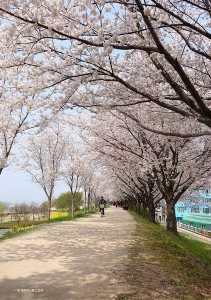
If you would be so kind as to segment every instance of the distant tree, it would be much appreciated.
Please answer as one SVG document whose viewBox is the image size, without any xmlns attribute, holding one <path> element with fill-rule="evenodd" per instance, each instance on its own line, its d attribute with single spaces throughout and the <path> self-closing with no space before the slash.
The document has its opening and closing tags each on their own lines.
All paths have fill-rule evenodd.
<svg viewBox="0 0 211 300">
<path fill-rule="evenodd" d="M 69 192 L 63 193 L 55 200 L 54 204 L 56 208 L 56 209 L 60 210 L 64 210 L 69 212 L 70 213 L 71 213 L 73 201 L 73 196 L 74 198 L 74 204 L 75 210 L 79 210 L 82 203 L 82 193 L 80 192 L 75 192 L 74 195 L 70 192 L 68 191 Z"/>
<path fill-rule="evenodd" d="M 29 220 L 31 216 L 30 205 L 26 203 L 22 203 L 19 205 L 20 211 L 21 213 L 24 220 L 25 220 L 26 224 L 28 224 L 28 220 Z"/>
<path fill-rule="evenodd" d="M 22 212 L 20 204 L 17 203 L 12 207 L 11 212 L 15 220 L 17 221 L 19 227 L 20 224 L 20 221 L 23 217 L 23 212 Z"/>
<path fill-rule="evenodd" d="M 72 196 L 72 217 L 74 217 L 74 212 L 77 208 L 77 196 L 80 190 L 84 188 L 85 194 L 85 203 L 86 201 L 86 193 L 88 189 L 93 171 L 91 166 L 89 164 L 89 159 L 87 156 L 87 152 L 84 148 L 84 146 L 81 142 L 77 141 L 70 141 L 70 142 L 67 148 L 65 160 L 62 167 L 61 176 L 63 180 L 68 186 L 70 192 Z"/>
<path fill-rule="evenodd" d="M 51 203 L 53 195 L 56 182 L 59 180 L 61 163 L 64 158 L 64 156 L 66 149 L 66 139 L 63 127 L 58 124 L 57 125 L 47 128 L 35 136 L 31 137 L 27 142 L 22 145 L 22 158 L 19 163 L 19 167 L 30 175 L 32 181 L 40 186 L 44 192 L 48 200 L 48 219 L 50 222 L 50 215 Z"/>
<path fill-rule="evenodd" d="M 42 216 L 48 217 L 48 201 L 44 201 L 46 202 L 42 202 L 39 206 L 39 212 L 40 212 Z"/>
<path fill-rule="evenodd" d="M 39 204 L 34 202 L 31 202 L 29 205 L 29 209 L 32 215 L 33 221 L 35 220 L 35 216 L 37 216 L 38 221 L 39 220 L 41 215 Z"/>
<path fill-rule="evenodd" d="M 6 211 L 7 205 L 4 203 L 0 203 L 0 219 L 1 223 L 2 223 L 4 215 L 5 209 Z"/>
<path fill-rule="evenodd" d="M 25 220 L 26 224 L 28 224 L 28 220 L 29 220 L 31 216 L 30 205 L 26 203 L 16 203 L 12 209 L 12 211 L 11 211 L 15 220 L 17 221 L 19 227 L 20 223 L 20 220 L 23 219 Z"/>
</svg>

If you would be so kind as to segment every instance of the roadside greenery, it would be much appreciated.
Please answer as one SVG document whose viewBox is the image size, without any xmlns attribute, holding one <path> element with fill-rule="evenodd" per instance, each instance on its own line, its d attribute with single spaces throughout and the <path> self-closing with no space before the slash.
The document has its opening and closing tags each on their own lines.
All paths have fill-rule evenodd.
<svg viewBox="0 0 211 300">
<path fill-rule="evenodd" d="M 15 220 L 13 221 L 4 222 L 0 224 L 0 229 L 11 229 L 15 227 L 28 227 L 41 224 L 44 223 L 46 223 L 46 219 L 42 219 L 38 221 L 36 220 L 32 221 L 34 220 L 28 220 L 27 225 L 25 220 L 21 220 L 18 226 L 18 221 Z"/>
<path fill-rule="evenodd" d="M 75 192 L 74 195 L 70 192 L 69 191 L 65 193 L 62 193 L 53 203 L 56 208 L 56 209 L 66 211 L 71 212 L 72 208 L 73 198 L 74 200 L 74 211 L 75 211 L 79 210 L 82 203 L 82 193 L 80 192 Z"/>
<path fill-rule="evenodd" d="M 25 232 L 27 232 L 35 228 L 34 224 L 29 226 L 15 226 L 11 228 L 11 229 L 4 233 L 4 234 L 0 239 L 0 241 L 9 238 L 16 236 Z"/>
<path fill-rule="evenodd" d="M 71 220 L 73 219 L 71 215 L 66 212 L 55 212 L 54 214 L 53 212 L 51 219 L 50 218 L 50 223 L 58 222 L 63 221 Z M 82 210 L 75 212 L 74 216 L 74 220 L 76 218 L 85 217 L 90 214 L 95 213 L 99 210 L 98 209 L 94 209 L 94 210 L 86 212 L 82 211 Z"/>
<path fill-rule="evenodd" d="M 124 299 L 138 300 L 143 299 L 149 300 L 154 299 L 167 299 L 171 300 L 176 299 L 190 300 L 205 299 L 211 299 L 210 281 L 211 267 L 211 245 L 201 242 L 181 233 L 174 235 L 166 231 L 164 227 L 160 225 L 151 223 L 134 212 L 130 212 L 137 222 L 137 228 L 133 243 L 129 253 L 129 259 L 126 264 L 126 269 L 123 276 L 123 280 L 133 286 L 133 293 L 126 295 Z M 121 294 L 118 299 L 123 299 Z"/>
<path fill-rule="evenodd" d="M 26 225 L 23 220 L 21 224 L 20 222 L 20 226 L 17 226 L 17 222 L 15 221 L 7 222 L 0 224 L 0 229 L 8 229 L 8 231 L 4 233 L 2 237 L 0 237 L 0 241 L 13 237 L 25 232 L 35 229 L 39 226 L 48 224 L 49 222 L 46 218 L 44 219 L 39 221 L 35 221 L 29 220 L 27 225 Z M 72 220 L 72 216 L 70 215 L 66 212 L 54 212 L 51 217 L 50 223 L 65 221 Z M 86 211 L 88 212 L 80 211 L 76 212 L 74 216 L 74 220 L 76 218 L 86 217 L 87 215 L 96 213 L 99 209 L 94 209 L 91 211 Z"/>
</svg>

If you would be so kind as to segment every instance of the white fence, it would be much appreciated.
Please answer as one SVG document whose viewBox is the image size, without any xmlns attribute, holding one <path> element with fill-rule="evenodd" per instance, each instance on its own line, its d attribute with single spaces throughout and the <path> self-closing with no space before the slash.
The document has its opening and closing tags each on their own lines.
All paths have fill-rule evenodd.
<svg viewBox="0 0 211 300">
<path fill-rule="evenodd" d="M 206 237 L 211 238 L 211 231 L 209 231 L 205 229 L 194 227 L 190 225 L 188 225 L 184 224 L 180 222 L 176 224 L 179 226 L 177 227 L 184 229 L 195 233 L 198 234 L 202 235 Z"/>
</svg>

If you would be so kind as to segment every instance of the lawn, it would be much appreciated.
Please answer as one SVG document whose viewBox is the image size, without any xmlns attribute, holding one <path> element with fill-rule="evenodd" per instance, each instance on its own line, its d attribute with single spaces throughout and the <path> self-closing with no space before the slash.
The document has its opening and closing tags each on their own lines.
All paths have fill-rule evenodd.
<svg viewBox="0 0 211 300">
<path fill-rule="evenodd" d="M 135 213 L 131 212 L 137 222 L 137 229 L 134 236 L 134 240 L 130 247 L 129 256 L 125 266 L 125 271 L 123 274 L 122 280 L 132 286 L 133 292 L 126 295 L 120 295 L 118 300 L 126 299 L 135 300 L 149 300 L 156 299 L 160 300 L 167 299 L 172 300 L 177 299 L 190 300 L 211 299 L 211 245 L 186 237 L 184 234 L 174 235 L 167 232 L 163 226 L 150 223 Z"/>
</svg>

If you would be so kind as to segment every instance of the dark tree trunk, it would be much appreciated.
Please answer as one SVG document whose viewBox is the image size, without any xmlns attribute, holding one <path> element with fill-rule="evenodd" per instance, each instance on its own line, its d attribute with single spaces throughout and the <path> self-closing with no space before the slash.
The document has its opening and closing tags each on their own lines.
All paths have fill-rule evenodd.
<svg viewBox="0 0 211 300">
<path fill-rule="evenodd" d="M 136 212 L 137 212 L 137 207 L 136 202 L 133 202 L 133 211 Z"/>
<path fill-rule="evenodd" d="M 168 201 L 167 204 L 167 225 L 166 227 L 167 231 L 174 233 L 174 234 L 178 234 L 177 229 L 177 225 L 175 211 L 175 206 L 174 208 L 175 204 L 174 205 L 173 201 Z"/>
<path fill-rule="evenodd" d="M 140 216 L 140 202 L 138 202 L 137 207 L 137 212 Z"/>
<path fill-rule="evenodd" d="M 143 218 L 146 218 L 147 208 L 146 204 L 144 202 L 143 204 Z"/>
<path fill-rule="evenodd" d="M 149 221 L 153 223 L 155 223 L 155 208 L 154 203 L 150 201 L 149 206 Z"/>
<path fill-rule="evenodd" d="M 135 212 L 137 212 L 136 207 L 136 203 L 133 201 L 131 201 L 130 209 Z"/>
</svg>

